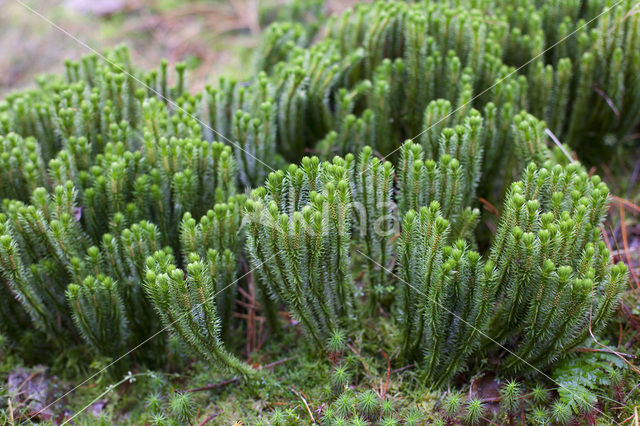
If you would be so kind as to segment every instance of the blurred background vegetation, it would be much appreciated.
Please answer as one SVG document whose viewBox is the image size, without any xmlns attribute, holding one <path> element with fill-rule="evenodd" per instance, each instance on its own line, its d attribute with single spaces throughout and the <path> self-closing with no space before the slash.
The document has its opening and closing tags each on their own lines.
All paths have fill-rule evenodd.
<svg viewBox="0 0 640 426">
<path fill-rule="evenodd" d="M 135 65 L 147 69 L 154 68 L 164 57 L 171 63 L 185 61 L 189 71 L 189 85 L 192 90 L 200 91 L 207 82 L 215 81 L 220 74 L 231 73 L 239 77 L 251 70 L 252 52 L 263 29 L 274 20 L 291 20 L 302 21 L 313 27 L 325 16 L 349 8 L 355 0 L 173 0 L 19 0 L 0 0 L 0 45 L 3 53 L 0 57 L 0 97 L 11 91 L 30 86 L 36 76 L 42 73 L 56 73 L 64 71 L 64 60 L 90 53 L 83 43 L 100 52 L 115 45 L 124 44 L 129 45 Z M 52 21 L 60 30 L 44 20 L 42 16 Z"/>
</svg>

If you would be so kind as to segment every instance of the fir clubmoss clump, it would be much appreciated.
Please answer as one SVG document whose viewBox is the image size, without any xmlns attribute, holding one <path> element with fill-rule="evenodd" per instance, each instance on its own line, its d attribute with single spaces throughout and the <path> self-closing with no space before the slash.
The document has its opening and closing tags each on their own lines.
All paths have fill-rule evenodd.
<svg viewBox="0 0 640 426">
<path fill-rule="evenodd" d="M 154 368 L 166 365 L 169 349 L 165 331 L 170 331 L 184 349 L 209 363 L 249 379 L 256 371 L 234 354 L 232 332 L 242 327 L 234 314 L 241 270 L 255 284 L 262 311 L 272 332 L 285 333 L 279 311 L 286 310 L 302 327 L 315 357 L 337 352 L 336 336 L 350 336 L 383 313 L 391 318 L 401 347 L 398 360 L 417 364 L 419 383 L 438 388 L 475 364 L 479 355 L 506 353 L 500 372 L 505 375 L 531 374 L 564 357 L 604 328 L 627 281 L 625 266 L 611 264 L 611 256 L 599 233 L 610 196 L 606 185 L 548 143 L 547 128 L 586 158 L 612 144 L 623 145 L 640 118 L 640 34 L 640 14 L 630 12 L 631 0 L 610 9 L 605 1 L 563 2 L 460 1 L 456 7 L 440 2 L 362 4 L 331 21 L 318 42 L 308 47 L 308 38 L 296 24 L 274 24 L 257 54 L 258 69 L 247 83 L 226 77 L 197 94 L 188 93 L 184 63 L 147 72 L 134 68 L 125 48 L 114 50 L 103 61 L 94 55 L 67 64 L 67 74 L 39 81 L 38 88 L 10 95 L 0 105 L 0 325 L 17 342 L 16 318 L 59 352 L 70 345 L 85 347 L 97 356 L 115 358 L 151 336 L 158 336 L 136 351 L 136 363 Z M 375 394 L 345 395 L 333 404 L 339 418 L 362 422 L 379 417 L 383 407 Z M 503 206 L 495 236 L 480 230 L 479 196 Z M 453 418 L 465 407 L 468 423 L 476 424 L 484 409 L 480 402 L 448 401 L 447 415 Z M 176 416 L 186 419 L 189 405 L 176 395 Z M 566 409 L 558 404 L 550 417 L 568 422 Z M 344 387 L 345 377 L 335 377 L 334 390 Z M 318 155 L 302 158 L 309 149 Z"/>
<path fill-rule="evenodd" d="M 559 352 L 574 348 L 588 337 L 590 327 L 597 330 L 605 324 L 600 319 L 611 315 L 614 303 L 626 284 L 626 269 L 623 264 L 611 266 L 608 249 L 601 240 L 599 226 L 606 212 L 607 187 L 596 177 L 591 178 L 575 163 L 563 169 L 559 166 L 539 169 L 531 164 L 524 172 L 523 180 L 513 184 L 506 198 L 500 225 L 490 247 L 487 261 L 483 261 L 478 253 L 469 249 L 467 242 L 450 236 L 450 222 L 442 215 L 439 203 L 433 202 L 418 213 L 411 211 L 404 216 L 400 248 L 400 263 L 405 289 L 405 312 L 411 315 L 405 325 L 405 351 L 413 356 L 424 353 L 429 364 L 429 373 L 441 380 L 455 372 L 466 355 L 488 338 L 495 344 L 513 346 L 503 368 L 520 370 L 543 366 L 557 357 Z"/>
<path fill-rule="evenodd" d="M 487 346 L 508 350 L 510 355 L 503 364 L 504 369 L 511 372 L 541 368 L 586 340 L 590 329 L 598 331 L 603 327 L 626 283 L 626 267 L 622 264 L 611 266 L 609 251 L 601 240 L 599 226 L 606 212 L 608 189 L 597 176 L 591 178 L 576 162 L 568 166 L 537 167 L 532 163 L 525 169 L 522 180 L 512 184 L 504 204 L 501 222 L 485 258 L 471 248 L 476 242 L 471 232 L 476 221 L 471 219 L 477 212 L 455 209 L 465 221 L 463 226 L 452 226 L 458 216 L 451 211 L 444 213 L 432 188 L 450 188 L 442 194 L 446 205 L 475 180 L 467 177 L 456 160 L 454 169 L 433 167 L 417 184 L 397 189 L 397 198 L 422 197 L 428 205 L 405 213 L 400 223 L 401 233 L 395 245 L 387 232 L 373 234 L 390 246 L 398 264 L 398 274 L 363 250 L 348 252 L 347 247 L 367 247 L 367 234 L 374 232 L 362 221 L 349 233 L 358 207 L 366 204 L 364 193 L 351 194 L 346 180 L 355 160 L 349 156 L 322 163 L 316 158 L 304 158 L 301 166 L 270 175 L 265 187 L 255 190 L 247 203 L 248 251 L 253 260 L 266 293 L 265 304 L 284 303 L 302 323 L 311 339 L 320 346 L 337 327 L 349 327 L 354 311 L 354 292 L 349 273 L 356 258 L 362 257 L 371 277 L 382 270 L 396 281 L 397 322 L 403 333 L 403 353 L 406 360 L 422 362 L 424 378 L 428 383 L 442 384 L 463 368 L 469 356 Z M 394 203 L 389 189 L 381 199 L 387 204 Z M 420 145 L 405 147 L 408 152 L 420 152 Z M 366 158 L 371 150 L 365 149 L 361 156 Z"/>
<path fill-rule="evenodd" d="M 192 351 L 213 365 L 244 375 L 252 375 L 252 369 L 227 352 L 220 338 L 220 321 L 216 307 L 216 298 L 224 288 L 218 282 L 218 270 L 226 268 L 216 250 L 211 250 L 208 254 L 207 263 L 203 262 L 196 253 L 191 255 L 186 270 L 186 279 L 182 270 L 176 268 L 170 255 L 162 251 L 147 259 L 146 287 L 151 299 L 165 326 L 171 328 Z"/>
<path fill-rule="evenodd" d="M 330 334 L 342 327 L 352 324 L 357 311 L 356 300 L 356 291 L 351 274 L 350 255 L 352 205 L 348 177 L 352 155 L 345 160 L 336 157 L 333 162 L 320 163 L 317 157 L 304 159 L 300 168 L 293 165 L 287 169 L 287 173 L 277 172 L 269 176 L 266 187 L 255 190 L 247 204 L 247 251 L 252 258 L 258 276 L 268 297 L 264 299 L 265 303 L 282 302 L 299 319 L 319 348 L 323 348 Z"/>
</svg>

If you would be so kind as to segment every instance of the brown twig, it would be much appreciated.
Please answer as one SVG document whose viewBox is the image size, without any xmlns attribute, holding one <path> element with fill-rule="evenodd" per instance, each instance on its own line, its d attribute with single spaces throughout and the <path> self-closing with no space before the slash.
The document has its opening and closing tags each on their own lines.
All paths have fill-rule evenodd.
<svg viewBox="0 0 640 426">
<path fill-rule="evenodd" d="M 635 426 L 639 426 L 640 424 L 640 418 L 638 415 L 638 406 L 634 407 L 634 414 L 629 417 L 621 422 L 620 425 L 623 425 L 629 421 L 629 420 L 633 420 L 634 421 L 633 425 Z"/>
<path fill-rule="evenodd" d="M 245 314 L 237 312 L 235 312 L 232 314 L 235 318 L 248 319 L 249 319 L 249 314 Z M 255 316 L 255 320 L 256 319 L 259 321 L 263 321 L 264 319 L 264 317 L 259 316 Z"/>
<path fill-rule="evenodd" d="M 617 347 L 620 348 L 622 345 L 623 340 L 624 336 L 622 324 L 622 322 L 620 322 L 619 325 L 619 334 L 618 343 Z"/>
<path fill-rule="evenodd" d="M 392 369 L 391 374 L 394 374 L 414 367 L 417 365 L 414 363 L 407 365 L 393 370 Z"/>
<path fill-rule="evenodd" d="M 594 91 L 603 98 L 611 110 L 613 111 L 617 118 L 621 117 L 620 116 L 620 113 L 618 109 L 612 99 L 602 90 L 598 87 L 594 85 Z"/>
<path fill-rule="evenodd" d="M 348 343 L 346 343 L 347 346 L 360 360 L 367 375 L 370 375 L 370 373 L 362 356 L 355 348 Z"/>
<path fill-rule="evenodd" d="M 238 287 L 237 289 L 239 293 L 247 299 L 251 299 L 250 298 L 249 292 L 248 294 L 242 287 Z"/>
<path fill-rule="evenodd" d="M 263 332 L 263 326 L 265 321 L 260 321 L 259 324 L 259 332 L 260 338 L 258 342 L 258 346 L 256 350 L 258 351 L 260 350 L 267 339 L 268 333 L 266 330 Z"/>
<path fill-rule="evenodd" d="M 575 349 L 576 352 L 587 353 L 605 353 L 623 357 L 630 359 L 638 359 L 635 355 L 624 353 L 618 351 L 614 351 L 609 349 L 604 349 L 584 347 L 579 348 Z"/>
<path fill-rule="evenodd" d="M 22 389 L 25 384 L 26 384 L 31 380 L 37 375 L 41 373 L 43 371 L 37 370 L 30 374 L 20 385 L 15 391 L 16 394 Z"/>
<path fill-rule="evenodd" d="M 633 419 L 634 415 L 631 415 L 631 416 L 624 420 L 620 423 L 618 424 L 622 425 L 626 424 L 629 420 Z"/>
<path fill-rule="evenodd" d="M 256 349 L 256 351 L 260 351 L 262 347 L 263 339 L 262 340 L 263 332 L 263 324 L 264 326 L 266 320 L 264 316 L 263 315 L 262 319 L 258 323 L 258 345 Z"/>
<path fill-rule="evenodd" d="M 242 300 L 237 299 L 236 298 L 235 303 L 242 307 L 246 308 L 248 310 L 253 308 L 255 309 L 259 309 L 260 307 L 259 303 L 255 302 L 253 304 L 242 301 Z"/>
<path fill-rule="evenodd" d="M 488 403 L 495 402 L 499 402 L 503 400 L 502 396 L 498 396 L 496 397 L 482 398 L 481 401 L 484 402 L 490 402 Z M 523 397 L 522 399 L 524 399 Z"/>
<path fill-rule="evenodd" d="M 202 426 L 206 424 L 224 412 L 221 409 L 220 411 L 213 413 L 200 423 L 199 426 Z"/>
<path fill-rule="evenodd" d="M 478 200 L 482 203 L 485 210 L 497 217 L 500 218 L 500 213 L 498 209 L 491 203 L 485 199 L 479 196 Z"/>
<path fill-rule="evenodd" d="M 623 402 L 626 402 L 634 391 L 640 386 L 640 382 L 633 387 L 625 397 L 623 400 Z"/>
<path fill-rule="evenodd" d="M 304 395 L 301 391 L 297 391 L 293 386 L 289 389 L 300 398 L 303 402 L 310 417 L 311 421 L 311 423 L 315 424 L 316 422 L 314 418 L 311 410 Z"/>
<path fill-rule="evenodd" d="M 640 213 L 640 206 L 637 205 L 626 199 L 619 197 L 615 195 L 612 195 L 610 200 L 629 209 L 636 212 L 636 213 Z"/>
<path fill-rule="evenodd" d="M 623 245 L 625 253 L 626 260 L 634 283 L 635 283 L 636 290 L 640 289 L 640 284 L 634 270 L 631 258 L 626 227 L 625 220 L 625 209 L 621 206 L 619 206 L 620 218 L 620 223 L 622 235 Z"/>
<path fill-rule="evenodd" d="M 187 390 L 186 392 L 196 392 L 215 389 L 222 388 L 234 383 L 238 382 L 240 379 L 240 377 L 234 377 L 234 378 L 219 382 L 207 385 L 200 387 Z"/>
<path fill-rule="evenodd" d="M 272 368 L 276 366 L 280 365 L 294 359 L 296 357 L 287 357 L 289 358 L 282 359 L 265 365 L 261 366 L 261 369 L 265 369 Z"/>
<path fill-rule="evenodd" d="M 386 394 L 389 384 L 390 376 L 391 372 L 390 365 L 390 360 L 388 355 L 381 349 L 378 351 L 383 355 L 387 362 L 387 370 L 385 382 L 384 387 L 382 390 L 381 394 L 381 398 L 384 398 Z"/>
<path fill-rule="evenodd" d="M 486 421 L 487 423 L 493 425 L 498 426 L 500 425 L 487 418 L 483 416 L 481 416 L 482 420 Z"/>
<path fill-rule="evenodd" d="M 394 244 L 395 240 L 401 236 L 400 232 L 397 232 L 397 233 L 393 235 L 389 241 L 389 244 Z"/>
<path fill-rule="evenodd" d="M 255 297 L 254 287 L 251 275 L 247 275 L 247 279 L 249 294 L 248 302 L 251 307 L 248 310 L 247 333 L 247 357 L 250 357 L 251 353 L 256 349 L 257 345 L 257 331 L 256 322 Z"/>
</svg>

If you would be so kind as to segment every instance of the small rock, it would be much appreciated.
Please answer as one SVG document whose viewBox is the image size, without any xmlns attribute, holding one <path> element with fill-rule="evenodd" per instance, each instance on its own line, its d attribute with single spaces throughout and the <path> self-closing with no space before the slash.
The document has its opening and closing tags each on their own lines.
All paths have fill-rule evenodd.
<svg viewBox="0 0 640 426">
<path fill-rule="evenodd" d="M 94 418 L 99 418 L 102 414 L 106 405 L 107 405 L 108 401 L 107 399 L 101 399 L 91 405 L 90 409 L 92 414 Z"/>
<path fill-rule="evenodd" d="M 21 406 L 29 408 L 29 412 L 32 415 L 39 412 L 38 417 L 44 420 L 50 419 L 53 414 L 52 407 L 46 407 L 52 400 L 52 390 L 54 386 L 50 377 L 46 374 L 45 369 L 41 368 L 30 369 L 18 368 L 10 373 L 7 379 L 7 385 L 9 396 L 14 403 L 14 407 Z"/>
</svg>

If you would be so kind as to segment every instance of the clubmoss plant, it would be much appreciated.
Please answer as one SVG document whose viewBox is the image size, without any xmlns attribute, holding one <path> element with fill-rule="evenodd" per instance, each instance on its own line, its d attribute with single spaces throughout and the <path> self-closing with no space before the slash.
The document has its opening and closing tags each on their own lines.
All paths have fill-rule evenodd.
<svg viewBox="0 0 640 426">
<path fill-rule="evenodd" d="M 519 408 L 522 404 L 522 389 L 520 383 L 513 381 L 507 381 L 500 389 L 501 402 L 500 400 L 501 409 L 508 414 L 516 413 Z"/>
<path fill-rule="evenodd" d="M 217 252 L 211 251 L 207 264 L 195 254 L 191 255 L 186 270 L 186 280 L 184 272 L 174 266 L 172 256 L 164 251 L 159 251 L 147 259 L 146 288 L 165 327 L 170 328 L 194 352 L 216 366 L 247 377 L 255 374 L 255 370 L 228 352 L 220 338 L 220 321 L 216 308 L 217 286 L 213 284 L 218 278 L 217 269 L 224 267 Z"/>
<path fill-rule="evenodd" d="M 473 425 L 478 424 L 483 417 L 485 409 L 485 405 L 480 399 L 474 398 L 467 401 L 465 409 L 465 420 L 466 424 Z"/>
<path fill-rule="evenodd" d="M 94 277 L 90 276 L 85 279 L 81 285 L 69 284 L 67 291 L 67 295 L 73 314 L 74 322 L 85 340 L 101 354 L 115 358 L 125 351 L 127 338 L 127 324 L 124 306 L 116 285 L 111 278 L 103 276 Z"/>
<path fill-rule="evenodd" d="M 550 134 L 575 149 L 582 160 L 609 155 L 612 146 L 625 146 L 640 120 L 640 18 L 628 0 L 614 6 L 606 1 L 528 2 L 463 0 L 456 2 L 373 2 L 333 17 L 312 44 L 310 34 L 296 23 L 276 24 L 268 30 L 257 53 L 255 73 L 246 82 L 225 76 L 199 93 L 189 93 L 184 63 L 145 72 L 133 66 L 126 48 L 67 62 L 65 75 L 40 79 L 36 88 L 9 94 L 0 106 L 0 327 L 18 345 L 25 329 L 58 354 L 73 345 L 113 359 L 152 335 L 159 335 L 135 353 L 137 367 L 164 368 L 171 353 L 163 326 L 189 353 L 231 373 L 250 378 L 256 372 L 234 354 L 243 324 L 235 315 L 237 294 L 255 285 L 260 317 L 266 319 L 268 332 L 284 336 L 298 322 L 317 360 L 330 353 L 336 386 L 345 391 L 333 404 L 336 422 L 378 421 L 380 407 L 344 386 L 347 380 L 338 368 L 358 331 L 377 326 L 380 315 L 388 317 L 401 348 L 393 363 L 414 364 L 417 384 L 442 389 L 458 374 L 477 368 L 482 357 L 502 360 L 499 373 L 505 377 L 526 376 L 564 359 L 605 329 L 628 278 L 624 264 L 611 265 L 611 254 L 599 232 L 610 199 L 608 186 L 549 142 Z M 494 235 L 478 225 L 483 218 L 480 201 L 496 204 L 499 215 Z M 550 413 L 555 422 L 568 422 L 575 407 L 560 401 Z M 450 395 L 444 406 L 450 418 L 459 418 L 465 402 Z M 478 403 L 468 402 L 467 421 L 477 422 Z M 285 327 L 282 310 L 294 319 Z M 576 407 L 587 412 L 594 404 Z"/>
</svg>

